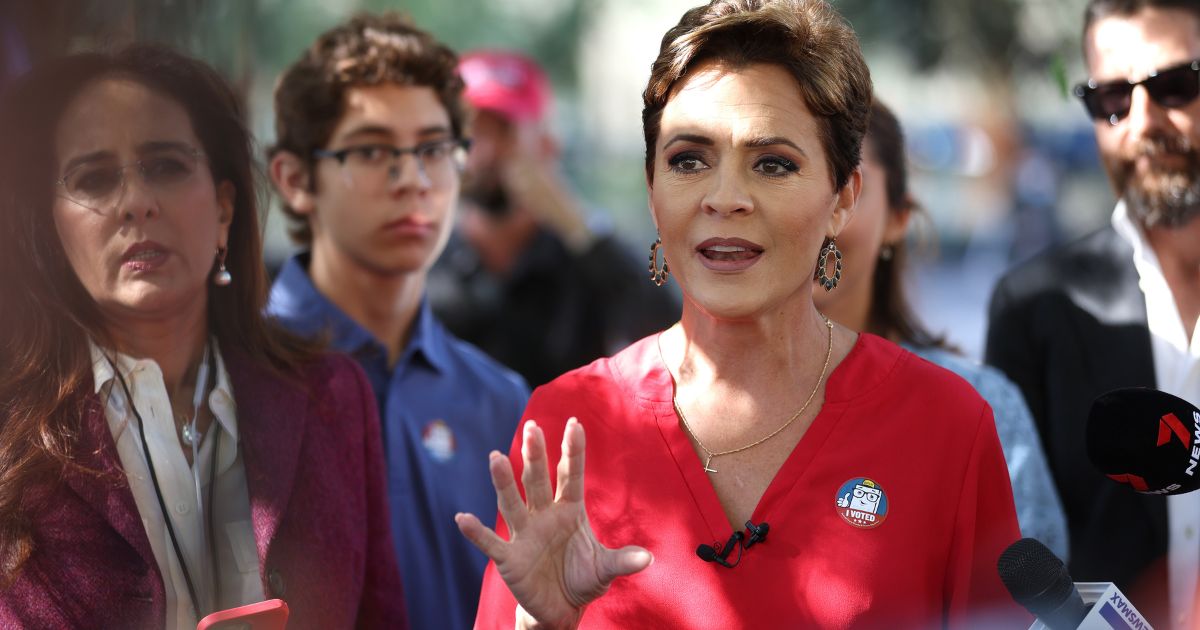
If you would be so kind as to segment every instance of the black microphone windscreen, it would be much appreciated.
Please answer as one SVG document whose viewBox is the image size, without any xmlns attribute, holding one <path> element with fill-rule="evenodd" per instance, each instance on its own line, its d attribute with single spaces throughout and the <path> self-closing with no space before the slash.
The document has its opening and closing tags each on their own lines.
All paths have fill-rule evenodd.
<svg viewBox="0 0 1200 630">
<path fill-rule="evenodd" d="M 1066 627 L 1073 628 L 1087 614 L 1082 599 L 1062 561 L 1042 543 L 1033 538 L 1022 538 L 1011 545 L 1002 553 L 997 562 L 999 576 L 1015 602 L 1021 605 L 1051 628 Z"/>
<path fill-rule="evenodd" d="M 1190 403 L 1167 393 L 1147 388 L 1126 388 L 1109 392 L 1095 399 L 1089 414 L 1086 441 L 1089 458 L 1098 470 L 1115 481 L 1128 484 L 1136 491 L 1149 494 L 1182 494 L 1200 487 L 1200 412 Z"/>
<path fill-rule="evenodd" d="M 713 562 L 719 557 L 717 552 L 711 545 L 702 544 L 697 547 L 696 553 L 701 559 L 707 562 Z"/>
</svg>

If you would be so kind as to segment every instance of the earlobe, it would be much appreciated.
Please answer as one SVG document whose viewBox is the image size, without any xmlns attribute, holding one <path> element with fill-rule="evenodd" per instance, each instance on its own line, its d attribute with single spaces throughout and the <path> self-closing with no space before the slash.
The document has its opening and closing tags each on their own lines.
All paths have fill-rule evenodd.
<svg viewBox="0 0 1200 630">
<path fill-rule="evenodd" d="M 310 181 L 310 173 L 307 165 L 295 155 L 286 151 L 280 151 L 271 158 L 269 165 L 269 174 L 273 184 L 287 206 L 298 214 L 305 215 L 312 212 L 313 205 Z"/>
</svg>

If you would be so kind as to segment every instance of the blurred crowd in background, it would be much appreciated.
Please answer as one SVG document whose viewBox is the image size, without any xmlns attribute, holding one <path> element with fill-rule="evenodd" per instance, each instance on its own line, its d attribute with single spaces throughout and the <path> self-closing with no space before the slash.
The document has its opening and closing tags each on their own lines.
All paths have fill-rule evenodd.
<svg viewBox="0 0 1200 630">
<path fill-rule="evenodd" d="M 833 4 L 849 19 L 862 41 L 878 94 L 895 109 L 908 134 L 913 188 L 930 221 L 917 230 L 912 293 L 920 317 L 974 359 L 982 356 L 987 298 L 996 278 L 1013 263 L 1106 223 L 1114 200 L 1097 158 L 1091 122 L 1066 87 L 1084 78 L 1079 52 L 1081 0 L 902 0 L 836 0 Z M 455 49 L 504 48 L 522 51 L 544 65 L 555 95 L 548 120 L 562 151 L 564 175 L 585 203 L 589 224 L 640 248 L 655 238 L 646 205 L 640 120 L 641 94 L 662 34 L 695 0 L 70 0 L 0 1 L 0 89 L 39 59 L 81 49 L 116 48 L 133 41 L 163 42 L 212 63 L 244 96 L 258 143 L 268 147 L 273 140 L 271 96 L 275 78 L 319 32 L 360 10 L 399 9 Z M 267 223 L 267 266 L 274 271 L 293 251 L 282 215 L 273 201 Z"/>
</svg>

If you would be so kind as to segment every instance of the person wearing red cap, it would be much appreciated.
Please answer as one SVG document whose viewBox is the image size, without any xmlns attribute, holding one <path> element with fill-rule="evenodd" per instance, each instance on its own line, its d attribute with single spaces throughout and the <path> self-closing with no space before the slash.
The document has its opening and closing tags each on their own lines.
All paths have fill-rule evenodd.
<svg viewBox="0 0 1200 630">
<path fill-rule="evenodd" d="M 645 281 L 645 264 L 611 236 L 590 230 L 582 205 L 560 172 L 560 147 L 548 128 L 553 93 L 548 77 L 534 60 L 510 51 L 486 50 L 465 54 L 457 67 L 466 85 L 465 99 L 476 110 L 471 133 L 473 146 L 467 160 L 459 232 L 430 278 L 430 295 L 436 313 L 456 335 L 478 346 L 536 386 L 595 359 L 618 351 L 634 340 L 672 324 L 677 317 L 678 305 L 670 292 L 660 291 Z"/>
</svg>

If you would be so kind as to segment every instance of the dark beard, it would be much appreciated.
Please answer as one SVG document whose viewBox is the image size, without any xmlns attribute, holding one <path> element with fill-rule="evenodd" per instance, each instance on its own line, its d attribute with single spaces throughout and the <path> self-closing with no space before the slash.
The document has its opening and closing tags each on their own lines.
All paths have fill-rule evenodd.
<svg viewBox="0 0 1200 630">
<path fill-rule="evenodd" d="M 467 177 L 463 184 L 462 196 L 467 200 L 472 202 L 485 212 L 495 217 L 502 217 L 507 215 L 510 209 L 510 203 L 507 192 L 496 178 Z"/>
<path fill-rule="evenodd" d="M 1181 227 L 1200 215 L 1200 155 L 1185 137 L 1152 137 L 1138 144 L 1133 159 L 1122 160 L 1119 165 L 1119 175 L 1131 217 L 1147 229 L 1159 227 L 1170 229 Z M 1152 167 L 1151 172 L 1140 178 L 1135 178 L 1133 162 L 1143 155 L 1153 161 L 1156 156 L 1164 154 L 1183 155 L 1186 159 L 1186 166 L 1174 168 Z"/>
</svg>

